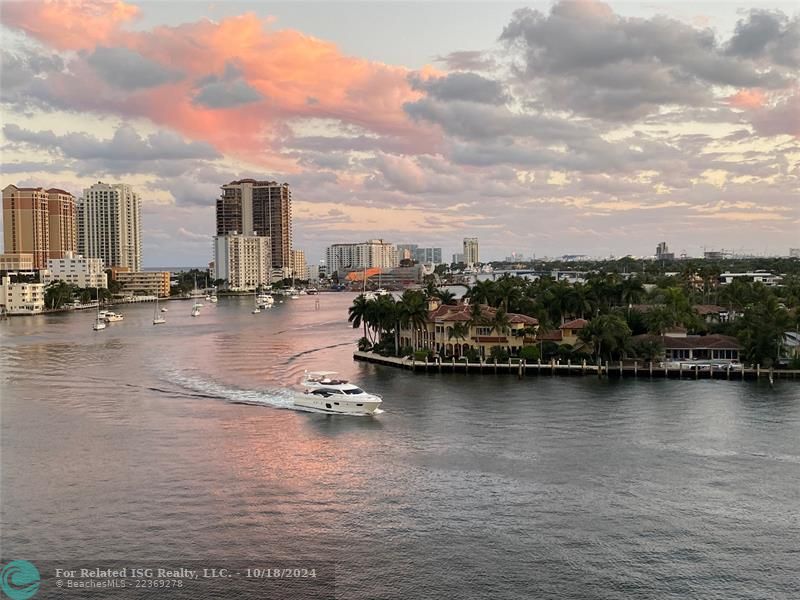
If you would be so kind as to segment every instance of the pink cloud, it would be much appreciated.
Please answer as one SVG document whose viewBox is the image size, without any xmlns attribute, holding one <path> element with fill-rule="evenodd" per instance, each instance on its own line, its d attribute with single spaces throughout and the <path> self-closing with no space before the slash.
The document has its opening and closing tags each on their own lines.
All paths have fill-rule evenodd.
<svg viewBox="0 0 800 600">
<path fill-rule="evenodd" d="M 97 44 L 109 41 L 122 24 L 135 18 L 139 12 L 138 7 L 116 0 L 24 0 L 3 3 L 2 20 L 5 25 L 22 30 L 47 45 L 59 50 L 77 50 L 93 48 Z"/>
<path fill-rule="evenodd" d="M 726 99 L 731 106 L 735 108 L 746 109 L 755 109 L 760 108 L 766 105 L 768 99 L 766 94 L 761 89 L 755 88 L 750 89 L 743 89 Z"/>
<path fill-rule="evenodd" d="M 333 44 L 293 30 L 272 30 L 271 21 L 249 13 L 224 19 L 217 23 L 207 20 L 172 27 L 160 26 L 148 31 L 124 30 L 122 25 L 137 15 L 137 8 L 122 2 L 67 0 L 12 3 L 3 8 L 3 24 L 20 30 L 57 50 L 84 50 L 70 65 L 69 71 L 49 76 L 46 89 L 54 102 L 66 108 L 146 118 L 192 137 L 209 141 L 221 151 L 287 169 L 294 160 L 280 157 L 276 140 L 287 136 L 289 119 L 328 118 L 378 134 L 406 138 L 416 148 L 430 150 L 438 145 L 439 135 L 409 121 L 402 104 L 418 99 L 421 93 L 410 88 L 407 69 L 345 55 Z M 86 58 L 99 46 L 122 46 L 141 55 L 148 64 L 160 66 L 182 76 L 153 87 L 120 91 L 97 74 Z M 210 106 L 199 101 L 198 90 L 212 78 L 218 82 L 230 71 L 236 75 L 235 85 L 251 94 L 248 100 L 233 104 Z"/>
</svg>

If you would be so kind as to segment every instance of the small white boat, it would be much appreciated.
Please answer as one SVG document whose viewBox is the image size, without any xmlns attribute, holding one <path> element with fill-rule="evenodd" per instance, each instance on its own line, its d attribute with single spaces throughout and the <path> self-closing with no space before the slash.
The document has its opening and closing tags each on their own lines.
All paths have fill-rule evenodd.
<svg viewBox="0 0 800 600">
<path fill-rule="evenodd" d="M 164 313 L 168 312 L 168 309 L 166 308 L 162 308 L 161 307 L 160 312 Z"/>
<path fill-rule="evenodd" d="M 96 316 L 95 321 L 93 325 L 93 330 L 96 331 L 104 330 L 106 327 L 105 316 L 107 311 L 99 311 L 100 300 L 99 287 L 97 289 L 97 297 Z"/>
<path fill-rule="evenodd" d="M 153 321 L 153 325 L 162 324 L 166 322 L 166 319 L 160 315 L 159 311 L 158 302 L 158 296 L 156 296 L 156 300 L 154 310 Z M 167 308 L 162 308 L 160 312 L 165 312 Z"/>
<path fill-rule="evenodd" d="M 212 295 L 211 297 L 210 295 L 209 301 L 212 303 L 216 303 L 218 302 L 218 298 L 216 295 Z"/>
<path fill-rule="evenodd" d="M 105 311 L 104 320 L 108 323 L 121 321 L 125 318 L 121 314 L 110 311 Z"/>
<path fill-rule="evenodd" d="M 191 314 L 192 318 L 200 315 L 200 307 L 203 305 L 199 303 L 195 303 L 192 308 Z"/>
<path fill-rule="evenodd" d="M 271 295 L 267 294 L 261 294 L 257 296 L 257 306 L 262 309 L 269 308 L 274 304 L 275 300 Z"/>
<path fill-rule="evenodd" d="M 359 416 L 373 415 L 377 413 L 382 402 L 380 396 L 369 393 L 343 379 L 335 378 L 336 373 L 331 371 L 306 372 L 301 384 L 305 390 L 295 398 L 295 406 L 325 413 Z"/>
</svg>

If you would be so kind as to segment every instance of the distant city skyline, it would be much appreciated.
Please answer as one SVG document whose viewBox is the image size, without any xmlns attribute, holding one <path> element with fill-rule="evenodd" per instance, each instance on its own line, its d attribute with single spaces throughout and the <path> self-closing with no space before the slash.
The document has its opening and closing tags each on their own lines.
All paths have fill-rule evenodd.
<svg viewBox="0 0 800 600">
<path fill-rule="evenodd" d="M 481 261 L 502 260 L 513 251 L 526 256 L 652 256 L 658 241 L 666 241 L 672 254 L 702 256 L 707 251 L 787 256 L 800 235 L 800 205 L 797 194 L 800 153 L 800 23 L 796 3 L 638 3 L 579 0 L 551 2 L 330 3 L 158 2 L 28 0 L 3 2 L 2 184 L 63 189 L 77 197 L 94 182 L 129 183 L 142 199 L 142 265 L 206 265 L 214 255 L 215 205 L 223 183 L 248 177 L 291 184 L 294 237 L 282 250 L 286 262 L 291 248 L 303 248 L 307 262 L 315 265 L 330 245 L 377 239 L 441 249 L 444 257 L 463 252 L 462 238 L 478 237 Z"/>
</svg>

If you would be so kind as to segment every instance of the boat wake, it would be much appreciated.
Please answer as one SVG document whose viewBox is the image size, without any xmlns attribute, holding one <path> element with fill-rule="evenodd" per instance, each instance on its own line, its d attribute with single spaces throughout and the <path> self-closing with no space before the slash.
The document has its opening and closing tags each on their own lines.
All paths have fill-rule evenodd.
<svg viewBox="0 0 800 600">
<path fill-rule="evenodd" d="M 253 405 L 268 406 L 275 408 L 302 410 L 294 405 L 294 397 L 297 392 L 289 389 L 281 388 L 258 390 L 251 390 L 234 387 L 178 372 L 170 372 L 165 375 L 165 380 L 190 392 L 195 396 L 224 400 L 232 403 Z"/>
<path fill-rule="evenodd" d="M 301 391 L 285 388 L 278 388 L 259 390 L 244 389 L 231 386 L 188 374 L 184 372 L 171 371 L 164 374 L 161 380 L 179 387 L 185 397 L 222 400 L 230 403 L 269 407 L 321 414 L 332 414 L 331 412 L 303 406 L 296 405 L 294 399 Z M 167 394 L 175 393 L 170 390 L 154 387 L 148 389 Z M 368 416 L 361 413 L 343 413 L 335 413 L 342 416 Z M 383 414 L 383 410 L 377 408 L 373 414 Z"/>
</svg>

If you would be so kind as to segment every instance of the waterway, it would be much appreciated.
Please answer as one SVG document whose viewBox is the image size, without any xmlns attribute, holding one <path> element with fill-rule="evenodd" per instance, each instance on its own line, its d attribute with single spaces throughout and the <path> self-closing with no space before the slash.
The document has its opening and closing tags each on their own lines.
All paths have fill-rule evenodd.
<svg viewBox="0 0 800 600">
<path fill-rule="evenodd" d="M 743 599 L 800 597 L 800 495 L 800 387 L 796 382 L 686 381 L 422 374 L 352 361 L 352 349 L 360 334 L 345 321 L 352 294 L 340 293 L 292 299 L 254 316 L 250 298 L 222 298 L 192 319 L 188 302 L 168 301 L 165 325 L 152 326 L 152 305 L 122 306 L 125 320 L 94 333 L 89 312 L 14 318 L 0 323 L 2 558 L 24 558 L 41 565 L 51 561 L 182 561 L 192 565 L 334 564 L 336 599 L 472 598 L 574 598 Z M 385 413 L 373 418 L 322 415 L 294 410 L 292 396 L 304 369 L 330 369 L 383 396 Z M 299 586 L 286 593 L 251 590 L 237 597 L 310 598 Z M 106 594 L 65 592 L 63 598 L 140 597 L 131 589 Z M 226 597 L 196 590 L 170 590 L 170 598 Z"/>
</svg>

